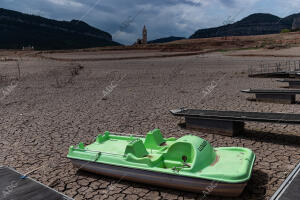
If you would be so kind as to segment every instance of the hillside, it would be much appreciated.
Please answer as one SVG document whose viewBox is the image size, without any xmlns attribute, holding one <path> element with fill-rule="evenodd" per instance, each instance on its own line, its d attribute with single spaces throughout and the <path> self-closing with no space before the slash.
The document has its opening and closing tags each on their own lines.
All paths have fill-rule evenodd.
<svg viewBox="0 0 300 200">
<path fill-rule="evenodd" d="M 58 21 L 32 15 L 25 14 L 18 12 L 0 8 L 0 49 L 20 49 L 25 46 L 33 46 L 37 49 L 41 50 L 50 49 L 64 49 L 83 48 L 104 46 L 119 45 L 118 43 L 112 41 L 112 36 L 108 33 L 93 27 L 81 21 L 75 20 L 69 21 Z"/>
<path fill-rule="evenodd" d="M 184 37 L 180 37 L 170 36 L 171 37 L 160 38 L 155 40 L 149 41 L 148 40 L 148 44 L 163 43 L 164 43 L 180 40 L 185 39 Z"/>
<path fill-rule="evenodd" d="M 218 27 L 205 29 L 201 29 L 195 32 L 190 38 L 208 38 L 213 37 L 236 36 L 241 36 L 258 35 L 273 34 L 280 33 L 282 29 L 291 29 L 292 27 L 293 21 L 295 17 L 300 17 L 300 14 L 296 14 L 283 18 L 278 17 L 270 14 L 259 13 L 257 14 L 253 14 L 235 23 L 222 26 Z"/>
</svg>

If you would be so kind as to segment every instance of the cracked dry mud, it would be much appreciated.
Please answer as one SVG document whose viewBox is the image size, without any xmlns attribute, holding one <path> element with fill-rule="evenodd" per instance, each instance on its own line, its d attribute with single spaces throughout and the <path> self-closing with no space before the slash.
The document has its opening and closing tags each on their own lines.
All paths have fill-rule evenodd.
<svg viewBox="0 0 300 200">
<path fill-rule="evenodd" d="M 234 138 L 212 134 L 212 131 L 198 131 L 181 129 L 177 124 L 182 120 L 171 115 L 168 110 L 183 107 L 228 110 L 300 113 L 300 103 L 293 105 L 273 104 L 250 101 L 246 99 L 249 95 L 242 94 L 239 90 L 251 88 L 278 88 L 284 86 L 273 79 L 251 79 L 247 77 L 248 65 L 254 65 L 262 62 L 275 62 L 284 58 L 234 57 L 216 53 L 203 55 L 180 57 L 142 59 L 134 60 L 98 61 L 74 63 L 43 59 L 30 56 L 24 56 L 21 66 L 22 76 L 16 88 L 4 99 L 0 103 L 0 143 L 1 147 L 0 164 L 12 167 L 23 173 L 42 167 L 30 176 L 75 199 L 203 199 L 203 195 L 124 181 L 80 171 L 74 168 L 66 157 L 69 146 L 80 142 L 91 143 L 99 133 L 107 130 L 117 132 L 144 134 L 155 128 L 160 128 L 166 137 L 174 136 L 178 137 L 191 133 L 202 137 L 210 142 L 215 146 L 240 146 L 252 149 L 257 156 L 252 177 L 242 195 L 237 198 L 206 197 L 207 200 L 222 199 L 269 199 L 300 160 L 300 135 L 299 126 L 256 123 L 247 123 L 245 132 L 240 136 Z M 12 78 L 16 72 L 15 62 L 10 61 L 0 63 L 1 74 Z M 106 98 L 102 99 L 103 95 L 103 90 L 124 75 L 126 75 Z M 77 63 L 85 67 L 72 77 L 71 72 L 73 68 Z M 217 86 L 203 98 L 203 91 L 213 83 Z M 2 80 L 1 87 L 9 84 L 9 80 Z M 7 53 L 13 59 L 14 55 Z"/>
</svg>

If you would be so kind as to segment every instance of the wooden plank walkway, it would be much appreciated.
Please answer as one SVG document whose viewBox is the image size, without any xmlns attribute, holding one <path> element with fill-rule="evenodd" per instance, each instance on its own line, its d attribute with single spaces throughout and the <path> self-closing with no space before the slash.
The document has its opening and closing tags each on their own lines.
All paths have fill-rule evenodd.
<svg viewBox="0 0 300 200">
<path fill-rule="evenodd" d="M 36 181 L 28 177 L 23 179 L 21 178 L 23 175 L 16 171 L 10 168 L 6 167 L 0 167 L 0 199 L 3 200 L 73 200 L 73 199 L 56 191 L 51 188 Z"/>
</svg>

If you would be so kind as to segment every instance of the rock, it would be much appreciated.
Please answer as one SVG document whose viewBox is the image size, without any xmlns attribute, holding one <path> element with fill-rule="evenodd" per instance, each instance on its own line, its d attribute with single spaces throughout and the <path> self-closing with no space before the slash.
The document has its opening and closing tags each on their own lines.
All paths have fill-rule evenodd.
<svg viewBox="0 0 300 200">
<path fill-rule="evenodd" d="M 298 18 L 294 18 L 294 20 L 292 26 L 292 30 L 300 30 L 300 17 L 296 17 Z"/>
</svg>

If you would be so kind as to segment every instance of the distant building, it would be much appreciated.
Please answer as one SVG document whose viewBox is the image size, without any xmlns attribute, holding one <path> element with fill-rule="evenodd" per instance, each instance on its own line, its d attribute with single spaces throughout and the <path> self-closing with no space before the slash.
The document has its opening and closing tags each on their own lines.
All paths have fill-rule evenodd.
<svg viewBox="0 0 300 200">
<path fill-rule="evenodd" d="M 23 45 L 22 50 L 25 51 L 33 51 L 34 49 L 34 47 L 33 46 L 29 46 L 25 47 Z"/>
<path fill-rule="evenodd" d="M 135 44 L 147 44 L 147 30 L 145 24 L 142 31 L 142 39 L 138 38 Z"/>
<path fill-rule="evenodd" d="M 292 26 L 292 30 L 300 30 L 300 17 L 296 17 L 298 18 L 294 18 L 293 25 Z"/>
</svg>

